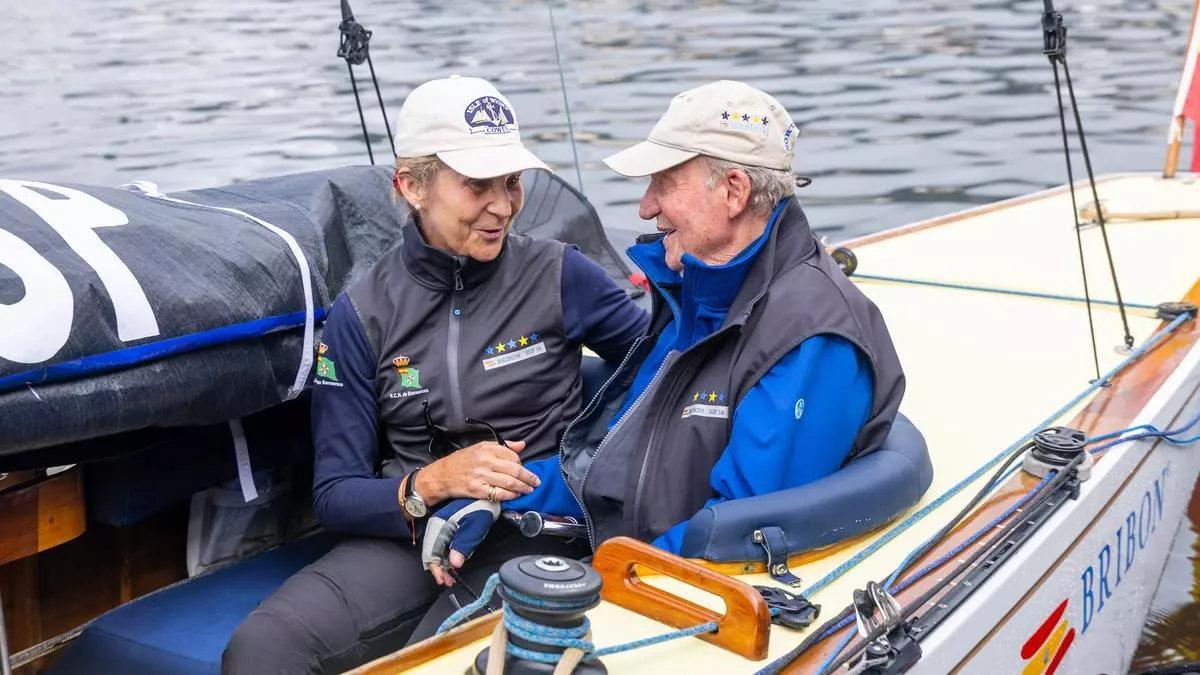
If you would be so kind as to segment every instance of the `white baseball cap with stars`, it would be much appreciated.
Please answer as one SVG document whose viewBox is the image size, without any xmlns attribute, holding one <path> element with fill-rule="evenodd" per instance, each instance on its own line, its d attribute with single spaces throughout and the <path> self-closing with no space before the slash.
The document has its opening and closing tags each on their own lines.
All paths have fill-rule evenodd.
<svg viewBox="0 0 1200 675">
<path fill-rule="evenodd" d="M 704 155 L 746 165 L 782 170 L 792 170 L 798 129 L 784 107 L 773 97 L 742 82 L 721 80 L 683 92 L 672 100 L 667 111 L 653 128 L 647 140 L 608 157 L 603 161 L 614 171 L 627 176 L 645 176 L 671 168 L 699 155 Z"/>
</svg>

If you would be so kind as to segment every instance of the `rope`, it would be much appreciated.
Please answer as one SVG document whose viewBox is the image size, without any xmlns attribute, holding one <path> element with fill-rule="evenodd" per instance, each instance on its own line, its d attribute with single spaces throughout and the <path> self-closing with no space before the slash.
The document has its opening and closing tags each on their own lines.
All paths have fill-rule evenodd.
<svg viewBox="0 0 1200 675">
<path fill-rule="evenodd" d="M 582 193 L 583 187 L 580 164 L 566 86 L 553 9 L 553 0 L 547 0 L 546 4 L 549 16 L 560 84 L 570 141 L 574 162 L 575 171 L 577 176 L 577 187 Z"/>
<path fill-rule="evenodd" d="M 1088 444 L 1116 438 L 1088 451 L 1094 454 L 1123 443 L 1144 438 L 1153 437 L 1161 438 L 1173 444 L 1184 445 L 1200 440 L 1200 435 L 1182 439 L 1172 438 L 1188 431 L 1200 423 L 1200 412 L 1184 425 L 1177 429 L 1163 431 L 1150 424 L 1145 424 L 1098 436 L 1088 440 Z M 1130 433 L 1144 429 L 1144 433 Z"/>
<path fill-rule="evenodd" d="M 852 278 L 897 283 L 902 283 L 960 290 L 992 293 L 1061 301 L 1083 303 L 1089 302 L 1089 298 L 1033 291 L 982 286 L 880 275 L 865 274 L 856 272 Z M 1126 307 L 1147 310 L 1156 311 L 1158 306 L 1139 303 L 1124 303 Z M 1118 306 L 1118 302 L 1110 300 L 1090 299 L 1091 304 L 1111 306 Z"/>
<path fill-rule="evenodd" d="M 1057 60 L 1051 55 L 1050 60 L 1053 70 L 1061 131 L 1068 178 L 1069 191 L 1071 202 L 1081 270 L 1081 276 L 1084 289 L 1091 342 L 1093 352 L 1095 371 L 1099 377 L 1098 349 L 1095 333 L 1094 321 L 1082 241 L 1081 224 L 1079 219 L 1067 129 Z"/>
</svg>

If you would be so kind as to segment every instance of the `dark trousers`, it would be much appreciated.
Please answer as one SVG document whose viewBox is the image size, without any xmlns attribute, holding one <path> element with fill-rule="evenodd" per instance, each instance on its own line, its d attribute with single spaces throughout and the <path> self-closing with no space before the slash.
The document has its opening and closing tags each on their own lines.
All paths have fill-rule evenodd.
<svg viewBox="0 0 1200 675">
<path fill-rule="evenodd" d="M 342 542 L 324 556 L 294 575 L 262 603 L 238 627 L 222 655 L 222 672 L 234 675 L 249 673 L 312 673 L 341 672 L 402 648 L 408 642 L 430 637 L 444 619 L 455 610 L 451 595 L 463 606 L 474 598 L 458 585 L 446 590 L 436 586 L 429 572 L 421 567 L 419 548 L 408 541 L 374 538 L 353 538 Z M 551 554 L 578 559 L 590 554 L 586 542 L 571 542 L 547 536 L 530 539 L 523 537 L 511 526 L 501 520 L 459 573 L 471 588 L 480 592 L 487 578 L 509 559 L 528 554 Z"/>
</svg>

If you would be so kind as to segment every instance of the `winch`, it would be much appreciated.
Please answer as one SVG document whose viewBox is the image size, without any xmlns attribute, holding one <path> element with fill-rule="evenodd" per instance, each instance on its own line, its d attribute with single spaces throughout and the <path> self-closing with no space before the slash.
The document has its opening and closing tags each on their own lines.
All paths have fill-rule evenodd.
<svg viewBox="0 0 1200 675">
<path fill-rule="evenodd" d="M 508 675 L 549 675 L 554 672 L 559 657 L 568 648 L 552 644 L 576 639 L 587 640 L 586 611 L 600 604 L 601 576 L 589 566 L 571 559 L 547 555 L 530 555 L 509 560 L 500 569 L 498 590 L 505 603 L 505 625 L 509 627 L 503 672 Z M 577 675 L 605 675 L 608 669 L 596 658 L 586 658 L 571 671 Z M 476 674 L 487 673 L 490 648 L 482 650 L 475 660 L 474 665 Z"/>
<path fill-rule="evenodd" d="M 1083 458 L 1076 466 L 1077 475 L 1080 482 L 1088 480 L 1094 463 L 1092 456 L 1085 449 L 1087 438 L 1082 431 L 1068 427 L 1056 426 L 1044 429 L 1035 433 L 1030 447 L 1023 460 L 1023 468 L 1027 473 L 1039 477 L 1045 477 L 1051 470 L 1060 470 L 1069 464 L 1082 454 Z"/>
</svg>

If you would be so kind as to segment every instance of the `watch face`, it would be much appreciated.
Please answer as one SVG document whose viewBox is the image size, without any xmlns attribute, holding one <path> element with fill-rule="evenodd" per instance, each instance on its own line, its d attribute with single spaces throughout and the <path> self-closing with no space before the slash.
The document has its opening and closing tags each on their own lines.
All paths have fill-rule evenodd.
<svg viewBox="0 0 1200 675">
<path fill-rule="evenodd" d="M 427 511 L 427 507 L 423 500 L 421 500 L 410 495 L 404 502 L 404 508 L 412 518 L 420 518 L 425 516 Z"/>
</svg>

